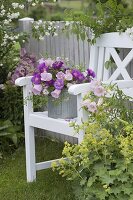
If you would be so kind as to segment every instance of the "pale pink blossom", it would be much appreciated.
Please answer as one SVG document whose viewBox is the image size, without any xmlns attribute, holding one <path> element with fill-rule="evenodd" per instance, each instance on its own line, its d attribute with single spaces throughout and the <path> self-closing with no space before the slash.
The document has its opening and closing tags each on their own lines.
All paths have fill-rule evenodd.
<svg viewBox="0 0 133 200">
<path fill-rule="evenodd" d="M 104 87 L 102 86 L 97 86 L 94 90 L 94 94 L 99 97 L 102 96 L 104 96 L 106 93 L 106 91 Z"/>
<path fill-rule="evenodd" d="M 82 107 L 85 107 L 83 106 L 88 107 L 91 102 L 89 99 L 84 100 L 81 104 Z"/>
<path fill-rule="evenodd" d="M 57 98 L 59 98 L 59 96 L 61 92 L 61 90 L 58 90 L 56 89 L 52 92 L 51 93 L 52 97 Z"/>
<path fill-rule="evenodd" d="M 36 85 L 34 85 L 34 87 L 32 89 L 33 94 L 36 95 L 40 95 L 40 94 L 42 90 L 42 85 L 40 84 Z"/>
<path fill-rule="evenodd" d="M 57 79 L 63 79 L 64 81 L 65 75 L 62 71 L 58 72 L 56 75 Z"/>
<path fill-rule="evenodd" d="M 72 74 L 71 74 L 70 70 L 66 70 L 65 78 L 67 81 L 71 81 L 73 78 Z"/>
<path fill-rule="evenodd" d="M 51 67 L 53 66 L 51 65 L 55 62 L 50 58 L 46 59 L 45 62 L 46 66 Z"/>
<path fill-rule="evenodd" d="M 44 58 L 42 58 L 38 60 L 39 65 L 40 64 L 45 63 L 45 62 Z"/>
<path fill-rule="evenodd" d="M 52 79 L 52 74 L 50 73 L 45 72 L 41 73 L 41 80 L 44 81 L 51 81 Z"/>
<path fill-rule="evenodd" d="M 97 111 L 97 106 L 95 102 L 91 102 L 91 103 L 87 105 L 88 111 L 92 112 L 93 113 Z"/>
<path fill-rule="evenodd" d="M 92 92 L 96 87 L 101 86 L 101 82 L 97 80 L 92 80 L 89 85 L 89 88 Z"/>
</svg>

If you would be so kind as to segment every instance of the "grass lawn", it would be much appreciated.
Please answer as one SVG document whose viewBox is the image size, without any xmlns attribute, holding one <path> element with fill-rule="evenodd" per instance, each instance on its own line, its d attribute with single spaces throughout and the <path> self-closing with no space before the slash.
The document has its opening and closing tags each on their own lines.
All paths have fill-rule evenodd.
<svg viewBox="0 0 133 200">
<path fill-rule="evenodd" d="M 87 7 L 88 5 L 88 3 L 86 2 L 83 3 L 83 6 L 81 1 L 60 1 L 59 5 L 61 6 L 59 7 L 71 8 L 77 10 L 79 10 L 83 7 L 81 6 Z"/>
<path fill-rule="evenodd" d="M 65 1 L 61 1 L 58 3 L 57 4 L 59 4 L 60 7 L 69 9 L 80 10 L 81 10 L 83 6 L 85 8 L 88 7 L 88 3 L 87 2 L 83 2 L 82 4 L 82 2 L 78 0 L 75 1 L 71 0 L 72 1 L 68 0 L 70 1 L 63 0 Z M 44 3 L 47 5 L 55 6 L 56 4 L 57 3 Z"/>
<path fill-rule="evenodd" d="M 27 183 L 26 181 L 25 166 L 25 156 L 24 147 L 20 147 L 14 154 L 5 160 L 4 161 L 0 166 L 0 200 L 73 200 L 75 199 L 72 191 L 72 187 L 71 184 L 64 179 L 57 174 L 59 173 L 54 172 L 50 169 L 44 170 L 37 172 L 37 181 L 33 183 Z M 55 142 L 49 141 L 51 140 L 44 138 L 40 138 L 42 139 L 37 139 L 36 144 L 36 149 L 37 161 L 41 161 L 49 159 L 59 158 L 61 154 L 62 147 L 63 147 L 62 143 Z"/>
</svg>

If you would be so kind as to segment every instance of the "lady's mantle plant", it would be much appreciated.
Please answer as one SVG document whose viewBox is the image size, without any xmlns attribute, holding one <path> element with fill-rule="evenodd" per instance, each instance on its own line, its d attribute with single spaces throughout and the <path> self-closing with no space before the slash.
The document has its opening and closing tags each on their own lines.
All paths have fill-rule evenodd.
<svg viewBox="0 0 133 200">
<path fill-rule="evenodd" d="M 32 90 L 35 95 L 52 95 L 52 97 L 57 98 L 55 99 L 59 98 L 60 94 L 64 89 L 69 87 L 70 85 L 78 83 L 90 82 L 93 77 L 94 79 L 95 75 L 95 74 L 93 70 L 89 69 L 84 73 L 79 70 L 80 69 L 72 68 L 68 67 L 62 59 L 58 58 L 55 59 L 57 60 L 51 60 L 53 59 L 49 58 L 45 60 L 43 58 L 39 60 L 39 64 L 37 67 L 36 71 L 33 75 L 32 79 L 31 80 L 33 84 L 33 86 Z"/>
<path fill-rule="evenodd" d="M 73 125 L 77 132 L 81 129 L 85 129 L 85 135 L 83 140 L 81 144 L 77 145 L 71 145 L 66 142 L 65 147 L 63 151 L 63 157 L 67 157 L 67 160 L 62 159 L 59 163 L 60 165 L 53 164 L 54 169 L 58 169 L 61 175 L 67 177 L 68 180 L 74 180 L 75 184 L 75 191 L 76 199 L 83 200 L 132 200 L 133 198 L 133 128 L 133 120 L 132 118 L 133 114 L 133 110 L 129 109 L 126 105 L 129 98 L 123 94 L 123 92 L 116 87 L 112 86 L 107 87 L 103 85 L 97 81 L 95 81 L 90 84 L 90 91 L 84 99 L 82 105 L 88 113 L 88 121 L 79 126 L 77 124 L 73 124 Z"/>
</svg>

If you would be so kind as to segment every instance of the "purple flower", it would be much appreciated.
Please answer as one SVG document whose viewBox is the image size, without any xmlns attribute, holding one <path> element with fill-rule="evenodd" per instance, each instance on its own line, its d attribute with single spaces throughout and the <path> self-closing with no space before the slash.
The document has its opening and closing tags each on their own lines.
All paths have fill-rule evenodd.
<svg viewBox="0 0 133 200">
<path fill-rule="evenodd" d="M 32 82 L 33 83 L 37 85 L 41 83 L 41 78 L 40 74 L 36 73 L 35 72 L 31 80 Z"/>
<path fill-rule="evenodd" d="M 78 69 L 73 69 L 72 72 L 73 77 L 77 80 L 79 76 L 81 73 Z"/>
<path fill-rule="evenodd" d="M 49 81 L 46 81 L 46 85 L 49 86 L 53 86 L 55 81 L 53 79 Z"/>
<path fill-rule="evenodd" d="M 96 76 L 95 72 L 91 69 L 87 69 L 87 71 L 88 75 L 93 77 L 94 79 Z"/>
<path fill-rule="evenodd" d="M 78 81 L 81 82 L 85 79 L 85 77 L 82 72 L 81 72 L 77 69 L 73 69 L 72 72 L 73 77 Z"/>
<path fill-rule="evenodd" d="M 78 81 L 81 82 L 85 80 L 85 77 L 81 72 L 78 77 Z"/>
<path fill-rule="evenodd" d="M 64 63 L 61 61 L 55 61 L 52 65 L 55 70 L 57 69 L 61 69 L 59 68 L 63 67 Z"/>
<path fill-rule="evenodd" d="M 54 84 L 55 89 L 59 90 L 63 89 L 64 85 L 64 81 L 61 79 L 57 79 Z"/>
<path fill-rule="evenodd" d="M 49 68 L 44 64 L 46 63 L 42 63 L 37 66 L 37 67 L 40 73 L 47 72 Z"/>
<path fill-rule="evenodd" d="M 26 76 L 27 74 L 27 70 L 24 66 L 20 66 L 16 68 L 16 73 L 18 73 L 20 77 Z"/>
</svg>

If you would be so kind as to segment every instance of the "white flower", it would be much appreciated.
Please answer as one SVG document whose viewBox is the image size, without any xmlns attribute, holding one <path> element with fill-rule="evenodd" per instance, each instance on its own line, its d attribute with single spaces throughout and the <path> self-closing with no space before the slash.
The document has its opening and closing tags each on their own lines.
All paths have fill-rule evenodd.
<svg viewBox="0 0 133 200">
<path fill-rule="evenodd" d="M 51 34 L 49 32 L 45 32 L 45 35 L 48 36 Z"/>
<path fill-rule="evenodd" d="M 54 36 L 58 36 L 58 34 L 56 33 L 54 33 Z"/>
<path fill-rule="evenodd" d="M 36 3 L 32 3 L 32 6 L 36 6 Z"/>
<path fill-rule="evenodd" d="M 39 27 L 37 24 L 36 26 L 33 27 L 37 30 Z"/>
<path fill-rule="evenodd" d="M 27 0 L 28 3 L 29 1 L 29 3 L 33 1 L 31 0 Z"/>
<path fill-rule="evenodd" d="M 53 29 L 49 26 L 48 29 L 49 30 Z"/>
<path fill-rule="evenodd" d="M 15 9 L 19 7 L 19 3 L 12 3 L 12 7 Z"/>
<path fill-rule="evenodd" d="M 5 25 L 7 25 L 11 22 L 10 21 L 5 19 L 4 22 Z"/>
<path fill-rule="evenodd" d="M 44 87 L 43 93 L 44 95 L 48 95 L 49 93 L 49 91 L 45 88 Z"/>
<path fill-rule="evenodd" d="M 68 21 L 66 21 L 65 25 L 68 26 L 70 25 L 70 22 Z"/>
<path fill-rule="evenodd" d="M 4 9 L 4 5 L 2 3 L 1 9 Z"/>
<path fill-rule="evenodd" d="M 40 35 L 39 40 L 44 40 L 44 38 L 45 37 L 41 36 Z"/>
<path fill-rule="evenodd" d="M 20 10 L 21 9 L 24 9 L 24 5 L 19 5 Z"/>
</svg>

